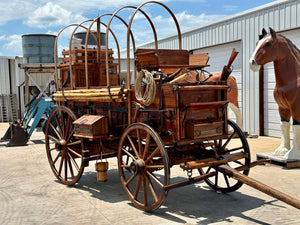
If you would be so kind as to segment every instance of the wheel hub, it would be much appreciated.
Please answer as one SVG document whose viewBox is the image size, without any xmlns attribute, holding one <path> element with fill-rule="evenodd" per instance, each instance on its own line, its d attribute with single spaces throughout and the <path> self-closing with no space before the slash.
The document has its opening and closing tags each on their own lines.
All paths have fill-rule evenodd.
<svg viewBox="0 0 300 225">
<path fill-rule="evenodd" d="M 57 142 L 56 145 L 56 149 L 60 151 L 66 148 L 67 144 L 66 140 L 64 139 L 60 139 L 58 144 Z"/>
<path fill-rule="evenodd" d="M 136 160 L 130 164 L 130 169 L 132 173 L 138 174 L 142 174 L 144 172 L 145 168 L 145 164 L 144 160 L 140 159 Z"/>
</svg>

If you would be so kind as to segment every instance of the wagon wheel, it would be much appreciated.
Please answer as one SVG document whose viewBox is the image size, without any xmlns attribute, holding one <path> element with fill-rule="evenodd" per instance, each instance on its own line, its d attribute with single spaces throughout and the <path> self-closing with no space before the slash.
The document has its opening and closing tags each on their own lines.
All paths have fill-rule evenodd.
<svg viewBox="0 0 300 225">
<path fill-rule="evenodd" d="M 227 138 L 215 140 L 211 143 L 211 147 L 206 150 L 209 150 L 210 148 L 216 151 L 221 152 L 221 155 L 237 153 L 242 152 L 248 155 L 248 157 L 227 163 L 230 167 L 236 169 L 239 167 L 245 166 L 241 171 L 244 175 L 248 175 L 249 171 L 250 157 L 250 152 L 248 144 L 246 139 L 242 131 L 239 126 L 230 120 L 228 120 L 228 129 L 229 133 Z M 212 167 L 205 167 L 199 169 L 200 174 L 206 174 L 212 172 L 216 172 L 216 175 L 205 180 L 206 183 L 213 189 L 219 192 L 225 193 L 234 191 L 241 187 L 243 183 L 234 179 L 223 173 L 219 171 L 217 171 Z"/>
<path fill-rule="evenodd" d="M 76 120 L 76 117 L 72 111 L 68 108 L 64 106 L 59 106 L 53 110 L 50 115 L 46 126 L 45 135 L 46 150 L 49 163 L 52 170 L 57 179 L 66 185 L 72 185 L 76 183 L 80 178 L 83 172 L 84 168 L 83 164 L 82 147 L 82 139 L 77 139 L 73 136 L 74 130 L 73 121 Z"/>
<path fill-rule="evenodd" d="M 158 134 L 148 125 L 141 123 L 136 123 L 129 126 L 124 132 L 120 140 L 118 155 L 118 167 L 121 180 L 123 187 L 129 198 L 136 207 L 145 211 L 152 211 L 158 208 L 164 201 L 167 195 L 167 191 L 164 191 L 163 187 L 169 184 L 170 178 L 170 172 L 168 156 L 162 141 Z"/>
</svg>

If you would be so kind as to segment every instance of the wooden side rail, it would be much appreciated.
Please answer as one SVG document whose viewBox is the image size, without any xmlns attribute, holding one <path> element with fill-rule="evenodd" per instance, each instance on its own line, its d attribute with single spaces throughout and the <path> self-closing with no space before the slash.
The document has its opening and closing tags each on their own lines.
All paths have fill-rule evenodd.
<svg viewBox="0 0 300 225">
<path fill-rule="evenodd" d="M 215 109 L 220 108 L 224 106 L 229 102 L 227 101 L 219 101 L 215 102 L 208 102 L 194 103 L 190 103 L 185 105 L 181 110 L 181 111 L 185 111 L 187 109 L 198 110 L 211 109 Z"/>
<path fill-rule="evenodd" d="M 207 158 L 195 161 L 192 161 L 180 164 L 180 167 L 185 170 L 194 169 L 198 169 L 204 167 L 210 167 L 215 166 L 237 160 L 248 157 L 248 155 L 241 152 L 239 153 L 235 153 L 227 155 L 222 155 L 223 158 L 221 159 L 211 158 Z"/>
</svg>

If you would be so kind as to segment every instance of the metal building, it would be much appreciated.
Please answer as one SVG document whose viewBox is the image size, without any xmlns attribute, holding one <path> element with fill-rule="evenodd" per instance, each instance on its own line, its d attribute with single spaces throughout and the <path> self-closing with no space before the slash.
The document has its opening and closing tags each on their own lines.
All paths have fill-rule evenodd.
<svg viewBox="0 0 300 225">
<path fill-rule="evenodd" d="M 271 27 L 291 40 L 296 46 L 300 46 L 300 0 L 279 0 L 226 18 L 216 22 L 200 27 L 182 33 L 182 48 L 191 50 L 195 53 L 205 52 L 209 53 L 210 59 L 208 64 L 212 66 L 207 69 L 211 72 L 221 72 L 223 66 L 227 64 L 228 59 L 233 48 L 240 52 L 233 65 L 233 75 L 237 80 L 239 91 L 239 104 L 241 108 L 243 117 L 244 130 L 251 134 L 257 134 L 271 136 L 280 137 L 280 118 L 278 112 L 278 107 L 273 97 L 273 91 L 275 84 L 275 78 L 272 62 L 264 66 L 264 74 L 255 73 L 250 70 L 248 62 L 251 55 L 255 48 L 255 44 L 262 29 Z M 178 41 L 177 36 L 170 36 L 159 40 L 159 48 L 178 48 Z M 154 48 L 153 42 L 138 46 L 142 48 Z"/>
</svg>

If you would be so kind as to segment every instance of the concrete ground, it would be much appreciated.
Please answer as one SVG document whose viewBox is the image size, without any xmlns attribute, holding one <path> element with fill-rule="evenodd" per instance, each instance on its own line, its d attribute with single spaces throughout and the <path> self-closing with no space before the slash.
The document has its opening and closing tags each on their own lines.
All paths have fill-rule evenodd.
<svg viewBox="0 0 300 225">
<path fill-rule="evenodd" d="M 279 224 L 300 224 L 300 211 L 244 184 L 238 191 L 226 194 L 219 194 L 211 190 L 204 182 L 175 189 L 170 191 L 164 204 L 159 209 L 152 213 L 146 213 L 135 208 L 128 199 L 121 185 L 117 168 L 117 162 L 115 158 L 109 160 L 108 182 L 102 183 L 97 181 L 93 161 L 86 169 L 78 184 L 73 187 L 65 186 L 58 182 L 52 173 L 45 153 L 44 136 L 42 132 L 35 131 L 27 145 L 22 147 L 10 147 L 0 146 L 0 224 L 128 224 L 132 225 L 145 224 Z M 252 168 L 249 176 L 290 195 L 300 200 L 300 169 L 286 169 L 280 166 L 269 164 Z M 256 160 L 256 153 L 265 152 L 271 152 L 280 144 L 280 138 L 260 137 L 258 138 L 248 138 L 252 156 L 252 160 Z M 177 166 L 171 169 L 171 176 L 174 178 L 185 175 L 180 168 Z M 2 137 L 8 125 L 0 122 L 0 136 Z"/>
</svg>

